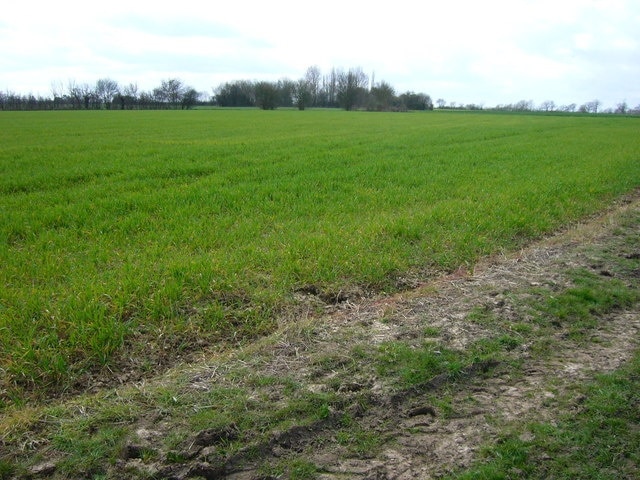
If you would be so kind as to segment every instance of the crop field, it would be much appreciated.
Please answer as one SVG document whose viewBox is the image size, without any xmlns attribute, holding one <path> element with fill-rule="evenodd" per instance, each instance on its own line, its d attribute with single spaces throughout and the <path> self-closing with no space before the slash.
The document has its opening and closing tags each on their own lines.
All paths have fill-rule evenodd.
<svg viewBox="0 0 640 480">
<path fill-rule="evenodd" d="M 279 322 L 290 321 L 323 303 L 339 302 L 356 295 L 394 291 L 411 286 L 413 279 L 472 265 L 479 257 L 517 248 L 525 243 L 593 213 L 640 185 L 640 119 L 620 116 L 560 116 L 433 112 L 404 114 L 327 111 L 194 110 L 178 111 L 5 112 L 0 122 L 0 408 L 78 388 L 97 376 L 139 375 L 160 370 L 198 349 L 235 345 L 276 330 Z"/>
</svg>

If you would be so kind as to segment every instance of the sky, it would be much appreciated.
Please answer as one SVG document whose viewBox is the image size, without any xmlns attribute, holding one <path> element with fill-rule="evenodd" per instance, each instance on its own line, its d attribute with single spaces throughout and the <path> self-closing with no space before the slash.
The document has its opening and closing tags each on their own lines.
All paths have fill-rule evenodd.
<svg viewBox="0 0 640 480">
<path fill-rule="evenodd" d="M 165 79 L 177 78 L 209 96 L 220 83 L 236 80 L 301 79 L 309 66 L 318 66 L 324 75 L 334 67 L 345 69 L 358 67 L 377 81 L 388 81 L 398 92 L 411 91 L 427 93 L 433 98 L 461 104 L 472 103 L 488 107 L 526 100 L 538 105 L 551 99 L 557 106 L 600 100 L 604 107 L 614 107 L 624 101 L 632 108 L 640 104 L 640 0 L 443 0 L 437 1 L 395 0 L 390 2 L 335 0 L 320 0 L 315 2 L 275 0 L 180 1 L 114 0 L 99 2 L 67 0 L 49 1 L 20 0 L 4 4 L 0 21 L 0 91 L 51 96 L 54 89 L 64 91 L 70 82 L 94 84 L 100 78 L 111 78 L 123 86 L 135 82 L 140 91 L 151 91 Z"/>
</svg>

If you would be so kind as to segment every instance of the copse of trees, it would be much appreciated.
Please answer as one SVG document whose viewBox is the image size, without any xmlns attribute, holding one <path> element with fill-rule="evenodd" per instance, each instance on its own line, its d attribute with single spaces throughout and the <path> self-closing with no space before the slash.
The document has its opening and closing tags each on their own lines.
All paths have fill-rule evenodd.
<svg viewBox="0 0 640 480">
<path fill-rule="evenodd" d="M 430 96 L 424 93 L 407 92 L 399 95 L 389 83 L 383 81 L 376 83 L 359 67 L 346 70 L 334 68 L 324 76 L 318 67 L 313 66 L 308 68 L 304 76 L 296 81 L 285 78 L 275 82 L 240 80 L 224 83 L 213 89 L 214 104 L 223 107 L 257 107 L 268 110 L 280 107 L 296 107 L 301 110 L 311 107 L 340 108 L 347 110 L 358 109 L 376 111 L 433 110 L 433 105 Z"/>
</svg>

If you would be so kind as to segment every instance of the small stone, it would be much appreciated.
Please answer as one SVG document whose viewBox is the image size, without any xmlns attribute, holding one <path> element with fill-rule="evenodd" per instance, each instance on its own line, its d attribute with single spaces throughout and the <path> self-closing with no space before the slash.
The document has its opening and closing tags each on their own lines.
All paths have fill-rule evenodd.
<svg viewBox="0 0 640 480">
<path fill-rule="evenodd" d="M 56 464 L 50 461 L 33 466 L 29 469 L 30 473 L 35 476 L 50 476 L 55 472 L 56 468 Z"/>
</svg>

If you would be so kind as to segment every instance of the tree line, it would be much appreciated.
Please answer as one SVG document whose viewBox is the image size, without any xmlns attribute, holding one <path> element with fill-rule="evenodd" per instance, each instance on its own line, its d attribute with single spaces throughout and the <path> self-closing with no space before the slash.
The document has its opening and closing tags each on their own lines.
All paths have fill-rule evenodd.
<svg viewBox="0 0 640 480">
<path fill-rule="evenodd" d="M 148 92 L 139 91 L 137 84 L 133 83 L 123 86 L 114 80 L 107 78 L 101 78 L 95 84 L 81 83 L 71 80 L 65 86 L 60 83 L 53 83 L 51 87 L 51 96 L 21 95 L 9 92 L 0 92 L 0 110 L 87 110 L 110 109 L 158 109 L 177 108 L 188 109 L 200 103 L 201 94 L 178 79 L 163 80 L 159 86 Z"/>
<path fill-rule="evenodd" d="M 81 83 L 71 80 L 65 85 L 59 82 L 51 84 L 51 96 L 22 95 L 9 92 L 0 92 L 0 109 L 5 110 L 140 109 L 189 109 L 199 105 L 213 105 L 223 107 L 255 107 L 267 110 L 283 107 L 295 107 L 302 110 L 309 107 L 342 108 L 346 110 L 362 109 L 383 111 L 432 110 L 433 104 L 430 96 L 424 93 L 406 92 L 398 94 L 393 86 L 383 81 L 377 83 L 359 68 L 351 68 L 347 70 L 333 68 L 324 76 L 317 66 L 308 68 L 304 76 L 296 81 L 286 78 L 275 81 L 263 81 L 241 80 L 226 82 L 213 88 L 212 95 L 199 92 L 176 78 L 162 80 L 159 86 L 149 91 L 140 91 L 134 82 L 124 86 L 109 78 L 99 79 L 95 84 Z"/>
<path fill-rule="evenodd" d="M 484 110 L 516 112 L 551 112 L 574 113 L 590 113 L 595 114 L 599 113 L 614 114 L 640 115 L 640 104 L 633 108 L 628 105 L 626 100 L 616 104 L 615 108 L 602 108 L 602 102 L 598 99 L 579 105 L 575 103 L 559 105 L 556 105 L 554 101 L 548 100 L 537 105 L 531 100 L 522 100 L 515 103 L 507 104 L 499 104 L 494 107 L 486 108 L 482 105 L 474 104 L 467 104 L 452 102 L 448 103 L 442 98 L 436 100 L 436 108 L 441 109 L 468 110 Z"/>
<path fill-rule="evenodd" d="M 52 83 L 50 96 L 22 95 L 10 92 L 0 92 L 0 110 L 143 109 L 189 109 L 201 105 L 210 105 L 224 107 L 254 107 L 270 110 L 282 107 L 296 108 L 303 110 L 309 107 L 342 108 L 346 110 L 393 111 L 422 110 L 434 110 L 434 104 L 429 94 L 410 91 L 398 94 L 392 85 L 384 81 L 376 82 L 373 73 L 370 77 L 360 67 L 347 69 L 333 68 L 324 75 L 318 66 L 310 66 L 299 80 L 284 78 L 274 81 L 237 80 L 223 83 L 212 89 L 212 95 L 200 92 L 176 78 L 162 80 L 159 86 L 149 91 L 140 91 L 136 83 L 122 85 L 109 78 L 98 79 L 95 84 L 79 83 L 70 79 L 65 86 L 60 82 Z M 601 101 L 595 100 L 581 104 L 556 105 L 551 99 L 536 106 L 532 101 L 522 100 L 512 104 L 502 104 L 489 108 L 476 104 L 460 104 L 439 98 L 435 103 L 438 109 L 563 112 L 640 114 L 640 105 L 630 108 L 625 101 L 618 103 L 615 108 L 603 109 Z"/>
</svg>

